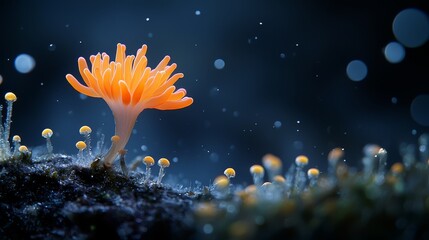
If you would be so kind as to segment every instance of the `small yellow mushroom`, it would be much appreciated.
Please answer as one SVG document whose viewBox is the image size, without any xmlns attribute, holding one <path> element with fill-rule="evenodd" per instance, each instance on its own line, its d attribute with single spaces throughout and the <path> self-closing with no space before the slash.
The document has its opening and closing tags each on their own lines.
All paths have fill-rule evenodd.
<svg viewBox="0 0 429 240">
<path fill-rule="evenodd" d="M 213 182 L 213 183 L 216 188 L 216 189 L 220 190 L 224 190 L 228 188 L 229 184 L 229 180 L 226 176 L 222 175 L 221 175 L 217 177 L 216 177 Z"/>
<path fill-rule="evenodd" d="M 166 168 L 170 166 L 170 161 L 166 158 L 160 158 L 158 161 L 158 165 L 162 168 Z"/>
<path fill-rule="evenodd" d="M 263 156 L 262 161 L 263 166 L 267 169 L 268 175 L 270 180 L 273 180 L 274 176 L 279 175 L 281 171 L 282 167 L 282 162 L 279 157 L 276 156 L 272 154 L 267 154 Z"/>
<path fill-rule="evenodd" d="M 47 128 L 43 130 L 41 135 L 45 138 L 49 138 L 52 137 L 53 133 L 53 131 L 49 128 Z"/>
<path fill-rule="evenodd" d="M 91 133 L 92 131 L 92 129 L 88 126 L 85 125 L 83 126 L 79 129 L 79 133 L 82 135 L 86 135 Z"/>
<path fill-rule="evenodd" d="M 19 148 L 19 152 L 24 153 L 28 153 L 29 152 L 28 148 L 24 145 L 21 145 Z"/>
<path fill-rule="evenodd" d="M 317 168 L 310 168 L 307 172 L 308 177 L 310 181 L 310 187 L 315 187 L 317 184 L 318 179 L 320 172 Z"/>
<path fill-rule="evenodd" d="M 311 178 L 316 178 L 318 177 L 320 172 L 319 171 L 317 168 L 312 168 L 308 170 L 307 173 L 308 177 Z"/>
<path fill-rule="evenodd" d="M 149 156 L 145 156 L 147 157 L 144 157 L 143 162 L 146 166 L 150 167 L 154 165 L 155 161 L 153 157 Z"/>
<path fill-rule="evenodd" d="M 403 164 L 399 162 L 395 163 L 391 166 L 391 172 L 396 175 L 402 174 L 404 172 L 404 168 L 405 169 Z"/>
<path fill-rule="evenodd" d="M 15 142 L 21 142 L 21 137 L 18 135 L 14 135 L 12 139 L 14 143 Z"/>
<path fill-rule="evenodd" d="M 306 179 L 305 178 L 305 173 L 303 172 L 303 168 L 308 164 L 309 160 L 307 156 L 303 155 L 298 155 L 295 160 L 295 164 L 297 165 L 295 173 L 294 182 L 294 187 L 293 191 L 295 194 L 299 194 L 301 191 Z"/>
<path fill-rule="evenodd" d="M 18 150 L 20 146 L 21 139 L 19 135 L 14 135 L 12 139 L 14 146 L 14 150 L 12 155 L 15 156 L 18 154 L 19 150 Z"/>
<path fill-rule="evenodd" d="M 296 157 L 295 162 L 297 166 L 302 168 L 303 167 L 307 165 L 309 161 L 308 157 L 304 155 L 300 155 Z"/>
<path fill-rule="evenodd" d="M 281 185 L 285 183 L 286 181 L 286 180 L 283 176 L 279 175 L 276 175 L 273 180 L 274 183 Z"/>
<path fill-rule="evenodd" d="M 254 165 L 250 167 L 250 173 L 252 174 L 253 178 L 254 184 L 258 186 L 262 185 L 262 183 L 264 175 L 264 168 L 260 165 Z"/>
<path fill-rule="evenodd" d="M 49 155 L 51 155 L 53 151 L 53 147 L 51 142 L 51 138 L 53 134 L 53 131 L 49 128 L 47 128 L 43 130 L 41 135 L 46 139 L 47 143 L 46 143 L 48 154 Z"/>
<path fill-rule="evenodd" d="M 170 161 L 166 158 L 160 158 L 158 161 L 158 165 L 160 168 L 159 174 L 158 177 L 157 184 L 160 184 L 162 179 L 163 178 L 165 174 L 165 170 L 164 169 L 170 166 Z"/>
<path fill-rule="evenodd" d="M 75 146 L 77 146 L 75 147 L 79 150 L 78 154 L 78 158 L 80 159 L 83 159 L 83 151 L 87 146 L 85 142 L 83 141 L 78 141 Z"/>
<path fill-rule="evenodd" d="M 10 130 L 11 126 L 12 120 L 11 121 L 12 115 L 12 110 L 13 104 L 17 99 L 16 95 L 14 93 L 10 92 L 9 92 L 5 94 L 5 99 L 7 102 L 7 109 L 5 125 L 4 132 L 4 138 L 6 141 L 8 145 L 9 143 Z"/>
<path fill-rule="evenodd" d="M 234 169 L 232 168 L 228 168 L 226 169 L 225 169 L 224 173 L 227 178 L 230 179 L 235 177 L 236 173 Z"/>
<path fill-rule="evenodd" d="M 144 182 L 148 182 L 150 180 L 151 172 L 151 168 L 155 163 L 155 162 L 154 158 L 150 156 L 147 156 L 143 158 L 143 162 L 146 166 L 146 169 L 145 178 Z"/>
<path fill-rule="evenodd" d="M 17 99 L 16 95 L 14 94 L 15 93 L 9 92 L 5 94 L 5 100 L 9 102 L 15 102 Z"/>
<path fill-rule="evenodd" d="M 112 144 L 113 143 L 115 143 L 119 142 L 120 138 L 118 135 L 115 135 L 111 137 Z"/>
<path fill-rule="evenodd" d="M 88 126 L 84 125 L 79 129 L 79 133 L 85 137 L 85 142 L 87 146 L 87 152 L 89 157 L 92 157 L 91 148 L 91 140 L 90 135 L 92 131 L 92 129 Z"/>
<path fill-rule="evenodd" d="M 76 148 L 80 151 L 84 150 L 87 146 L 85 142 L 83 141 L 78 141 L 76 144 Z"/>
</svg>

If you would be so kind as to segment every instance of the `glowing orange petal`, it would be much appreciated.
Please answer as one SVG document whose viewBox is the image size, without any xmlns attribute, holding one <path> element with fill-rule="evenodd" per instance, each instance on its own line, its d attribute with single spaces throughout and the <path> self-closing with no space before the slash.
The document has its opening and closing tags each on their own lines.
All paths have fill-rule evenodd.
<svg viewBox="0 0 429 240">
<path fill-rule="evenodd" d="M 167 100 L 170 101 L 176 101 L 182 99 L 186 94 L 187 93 L 185 89 L 183 88 L 181 88 L 179 89 L 171 95 L 169 99 Z"/>
<path fill-rule="evenodd" d="M 154 77 L 150 77 L 146 83 L 146 87 L 145 90 L 142 95 L 142 99 L 145 99 L 150 98 L 150 97 L 157 89 L 162 82 L 163 77 L 165 73 L 166 72 L 160 71 L 162 72 L 157 72 L 157 73 Z M 152 71 L 153 73 L 153 70 Z"/>
<path fill-rule="evenodd" d="M 163 110 L 172 110 L 184 108 L 192 104 L 193 103 L 193 99 L 189 97 L 184 97 L 184 98 L 178 101 L 168 101 L 161 105 L 156 107 L 156 109 Z"/>
<path fill-rule="evenodd" d="M 120 63 L 123 65 L 124 64 L 125 56 L 125 52 L 126 48 L 125 45 L 118 43 L 117 46 L 117 50 L 116 55 L 115 62 Z"/>
<path fill-rule="evenodd" d="M 105 96 L 110 98 L 111 96 L 111 91 L 110 84 L 112 77 L 112 72 L 110 68 L 104 71 L 103 76 L 101 80 L 99 80 L 99 86 L 101 90 L 104 94 Z"/>
<path fill-rule="evenodd" d="M 134 64 L 137 64 L 138 64 L 142 57 L 146 55 L 147 49 L 147 47 L 144 43 L 140 49 L 138 49 L 136 56 L 136 58 Z M 136 65 L 134 65 L 135 68 Z"/>
<path fill-rule="evenodd" d="M 163 91 L 170 86 L 174 85 L 179 79 L 184 77 L 184 74 L 182 73 L 177 73 L 175 74 L 162 84 L 159 88 L 155 93 L 159 93 L 159 92 Z"/>
<path fill-rule="evenodd" d="M 120 82 L 119 80 L 119 85 L 122 99 L 122 103 L 126 105 L 128 105 L 129 104 L 131 100 L 131 96 L 127 85 L 125 81 L 121 80 Z"/>
<path fill-rule="evenodd" d="M 69 74 L 67 74 L 66 77 L 67 80 L 72 87 L 77 91 L 85 95 L 92 97 L 100 97 L 100 95 L 96 93 L 93 89 L 85 86 L 80 83 L 73 75 Z"/>
<path fill-rule="evenodd" d="M 147 58 L 144 56 L 143 56 L 136 66 L 133 68 L 132 77 L 130 85 L 130 89 L 133 91 L 136 87 L 143 74 L 146 69 L 147 62 Z M 136 59 L 135 61 L 137 61 Z"/>
<path fill-rule="evenodd" d="M 143 73 L 137 85 L 132 94 L 132 105 L 134 105 L 138 103 L 141 100 L 142 94 L 146 86 L 145 82 L 146 82 L 151 70 L 148 66 Z"/>
<path fill-rule="evenodd" d="M 158 64 L 156 68 L 152 70 L 152 75 L 154 75 L 158 72 L 162 70 L 164 70 L 164 69 L 167 65 L 170 60 L 170 55 L 169 57 L 168 55 L 164 57 L 162 61 Z"/>
<path fill-rule="evenodd" d="M 87 86 L 89 85 L 89 81 L 88 80 L 84 74 L 84 69 L 87 69 L 88 68 L 86 60 L 82 57 L 79 57 L 78 61 L 78 65 L 79 71 L 83 79 Z"/>
<path fill-rule="evenodd" d="M 131 81 L 132 61 L 133 63 L 134 57 L 132 54 L 131 56 L 127 56 L 125 61 L 124 68 L 124 79 L 123 79 L 128 85 Z"/>
<path fill-rule="evenodd" d="M 92 63 L 92 72 L 93 72 L 98 68 L 100 68 L 101 62 L 101 55 L 99 52 L 95 57 L 94 61 Z"/>
<path fill-rule="evenodd" d="M 144 104 L 144 108 L 154 108 L 166 102 L 170 97 L 173 92 L 174 92 L 175 88 L 176 87 L 172 86 L 168 88 L 160 95 L 152 98 L 145 103 Z"/>
<path fill-rule="evenodd" d="M 105 72 L 104 71 L 109 68 L 110 60 L 109 54 L 108 56 L 106 53 L 102 53 L 102 61 L 101 72 Z"/>
<path fill-rule="evenodd" d="M 116 81 L 116 83 L 120 80 L 122 79 L 122 67 L 121 63 L 116 63 L 115 65 L 113 77 L 111 84 L 112 86 Z"/>
<path fill-rule="evenodd" d="M 120 80 L 116 82 L 114 78 L 113 80 L 110 87 L 111 91 L 111 99 L 112 99 L 116 101 L 118 101 L 120 98 L 120 88 L 119 84 Z"/>
<path fill-rule="evenodd" d="M 92 88 L 94 91 L 100 95 L 100 93 L 101 93 L 99 88 L 97 79 L 94 76 L 89 70 L 90 69 L 84 69 L 84 73 L 87 78 L 88 78 L 89 82 L 90 83 L 88 87 Z"/>
</svg>

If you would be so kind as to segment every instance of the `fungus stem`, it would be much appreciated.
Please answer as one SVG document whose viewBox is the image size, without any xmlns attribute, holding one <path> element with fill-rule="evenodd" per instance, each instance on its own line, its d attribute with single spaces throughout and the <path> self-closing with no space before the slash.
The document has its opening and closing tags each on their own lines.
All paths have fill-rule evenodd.
<svg viewBox="0 0 429 240">
<path fill-rule="evenodd" d="M 158 164 L 160 168 L 160 169 L 157 182 L 158 186 L 161 183 L 162 179 L 165 175 L 165 168 L 169 167 L 170 165 L 170 164 L 169 160 L 165 158 L 161 158 L 160 160 L 159 158 Z"/>
<path fill-rule="evenodd" d="M 17 99 L 15 94 L 11 92 L 9 92 L 4 95 L 4 98 L 7 102 L 6 123 L 5 121 L 4 128 L 4 142 L 6 149 L 6 153 L 9 157 L 10 155 L 10 145 L 9 140 L 10 130 L 10 126 L 12 122 L 12 108 L 13 104 L 16 100 Z"/>
<path fill-rule="evenodd" d="M 7 103 L 7 107 L 6 120 L 4 128 L 5 129 L 4 136 L 5 136 L 4 138 L 6 142 L 6 143 L 9 147 L 9 138 L 11 125 L 12 119 L 11 121 L 12 116 L 12 112 L 13 102 L 16 101 L 16 96 L 13 97 L 15 98 L 7 99 L 6 97 Z"/>
<path fill-rule="evenodd" d="M 46 139 L 47 143 L 47 147 L 48 155 L 52 155 L 53 151 L 53 147 L 50 137 L 49 137 L 47 138 Z"/>
<path fill-rule="evenodd" d="M 130 111 L 115 111 L 113 107 L 111 106 L 113 110 L 115 122 L 115 135 L 119 136 L 119 141 L 113 142 L 109 150 L 104 158 L 104 167 L 110 167 L 117 156 L 119 151 L 124 148 L 128 141 L 130 137 L 138 115 L 130 109 L 127 109 Z"/>
<path fill-rule="evenodd" d="M 123 149 L 122 148 L 119 152 L 120 156 L 120 163 L 121 169 L 124 175 L 128 178 L 128 169 L 126 165 L 125 158 L 125 156 L 127 152 L 127 150 Z"/>
</svg>

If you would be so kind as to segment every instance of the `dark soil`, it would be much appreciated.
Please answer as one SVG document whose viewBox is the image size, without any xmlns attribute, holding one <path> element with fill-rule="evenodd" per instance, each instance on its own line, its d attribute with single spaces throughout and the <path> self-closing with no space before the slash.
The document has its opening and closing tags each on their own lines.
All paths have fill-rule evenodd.
<svg viewBox="0 0 429 240">
<path fill-rule="evenodd" d="M 0 162 L 0 239 L 148 239 L 192 239 L 194 234 L 192 213 L 190 209 L 192 203 L 192 199 L 167 187 L 154 184 L 141 184 L 141 174 L 136 173 L 127 178 L 117 171 L 95 170 L 74 165 L 71 159 L 66 156 L 59 156 L 49 160 L 36 163 L 25 164 L 17 161 L 6 161 Z"/>
</svg>

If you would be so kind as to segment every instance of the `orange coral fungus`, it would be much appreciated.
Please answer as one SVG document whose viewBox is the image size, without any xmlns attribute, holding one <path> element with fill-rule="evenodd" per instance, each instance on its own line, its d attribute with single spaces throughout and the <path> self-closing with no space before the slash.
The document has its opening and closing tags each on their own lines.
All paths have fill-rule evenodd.
<svg viewBox="0 0 429 240">
<path fill-rule="evenodd" d="M 109 167 L 115 159 L 119 150 L 123 149 L 128 141 L 138 115 L 145 109 L 171 110 L 185 108 L 193 103 L 193 99 L 189 97 L 185 97 L 186 93 L 185 89 L 181 88 L 177 90 L 174 85 L 176 81 L 184 76 L 181 72 L 171 75 L 177 66 L 175 63 L 168 65 L 171 57 L 165 56 L 155 69 L 147 68 L 147 60 L 146 56 L 147 46 L 143 45 L 137 52 L 136 56 L 132 55 L 126 56 L 125 52 L 126 46 L 119 43 L 117 46 L 116 57 L 115 61 L 110 61 L 110 57 L 105 53 L 89 56 L 93 68 L 89 69 L 86 61 L 82 56 L 78 60 L 79 70 L 85 84 L 81 84 L 73 75 L 67 73 L 66 78 L 75 90 L 87 96 L 94 97 L 103 98 L 109 106 L 113 113 L 115 121 L 115 135 L 119 136 L 120 140 L 112 145 L 109 151 L 104 157 L 104 165 Z"/>
</svg>

